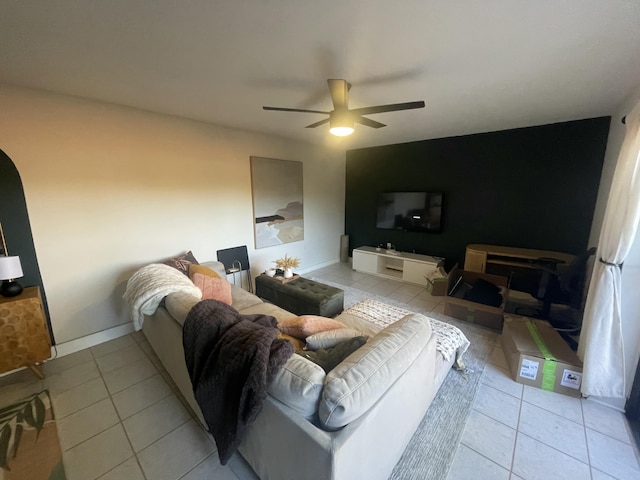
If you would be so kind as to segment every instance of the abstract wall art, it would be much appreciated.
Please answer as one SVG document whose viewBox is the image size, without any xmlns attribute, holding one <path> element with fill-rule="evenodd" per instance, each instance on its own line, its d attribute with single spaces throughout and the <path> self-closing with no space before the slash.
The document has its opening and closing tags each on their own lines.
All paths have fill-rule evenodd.
<svg viewBox="0 0 640 480">
<path fill-rule="evenodd" d="M 255 241 L 256 248 L 262 248 L 304 240 L 303 189 L 303 162 L 256 157 L 251 157 L 251 171 L 253 202 Z"/>
</svg>

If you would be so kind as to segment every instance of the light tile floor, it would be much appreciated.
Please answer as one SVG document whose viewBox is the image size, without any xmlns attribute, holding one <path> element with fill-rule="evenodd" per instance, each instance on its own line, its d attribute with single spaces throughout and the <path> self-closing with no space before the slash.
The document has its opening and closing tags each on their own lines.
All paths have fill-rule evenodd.
<svg viewBox="0 0 640 480">
<path fill-rule="evenodd" d="M 27 369 L 0 378 L 0 406 L 46 388 L 50 390 L 57 419 L 66 472 L 69 480 L 201 480 L 244 480 L 256 478 L 241 458 L 235 455 L 226 467 L 219 464 L 213 441 L 185 406 L 175 386 L 159 362 L 142 333 L 139 332 L 45 363 L 46 378 L 40 382 Z M 591 401 L 547 392 L 515 383 L 509 376 L 500 344 L 494 346 L 447 480 L 514 479 L 533 480 L 566 479 L 640 479 L 640 469 L 625 418 L 621 413 Z M 353 287 L 403 302 L 420 309 L 442 312 L 442 297 L 432 297 L 422 288 L 355 272 L 346 264 L 338 264 L 309 273 L 315 277 Z"/>
</svg>

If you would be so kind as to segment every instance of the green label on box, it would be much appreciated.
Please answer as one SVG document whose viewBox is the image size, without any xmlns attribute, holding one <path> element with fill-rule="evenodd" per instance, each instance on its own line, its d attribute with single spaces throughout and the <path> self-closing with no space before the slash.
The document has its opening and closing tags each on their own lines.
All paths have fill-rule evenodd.
<svg viewBox="0 0 640 480">
<path fill-rule="evenodd" d="M 536 325 L 531 321 L 527 321 L 527 328 L 538 348 L 545 359 L 542 371 L 543 372 L 541 388 L 548 391 L 553 391 L 555 383 L 556 377 L 555 375 L 557 366 L 557 360 L 553 355 L 544 342 L 540 333 Z"/>
<path fill-rule="evenodd" d="M 474 317 L 475 309 L 473 308 L 467 307 L 467 315 L 466 320 L 471 323 L 474 323 Z"/>
</svg>

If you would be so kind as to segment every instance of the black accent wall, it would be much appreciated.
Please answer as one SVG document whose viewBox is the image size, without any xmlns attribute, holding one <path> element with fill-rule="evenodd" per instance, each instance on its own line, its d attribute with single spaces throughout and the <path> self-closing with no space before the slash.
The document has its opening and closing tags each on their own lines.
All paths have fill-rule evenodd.
<svg viewBox="0 0 640 480">
<path fill-rule="evenodd" d="M 609 131 L 610 116 L 590 119 L 487 133 L 352 150 L 346 153 L 346 190 L 345 231 L 350 237 L 350 250 L 359 246 L 391 242 L 400 250 L 446 257 L 447 266 L 463 261 L 466 244 L 480 243 L 560 251 L 575 254 L 586 249 L 590 232 Z M 443 229 L 441 233 L 419 233 L 380 229 L 376 228 L 376 209 L 378 193 L 391 191 L 443 191 Z"/>
<path fill-rule="evenodd" d="M 18 171 L 13 162 L 4 152 L 0 149 L 0 221 L 4 234 L 8 253 L 12 256 L 19 256 L 24 276 L 18 280 L 23 287 L 36 286 L 40 287 L 51 340 L 55 346 L 55 341 L 51 326 L 46 296 L 38 264 L 22 182 Z"/>
</svg>

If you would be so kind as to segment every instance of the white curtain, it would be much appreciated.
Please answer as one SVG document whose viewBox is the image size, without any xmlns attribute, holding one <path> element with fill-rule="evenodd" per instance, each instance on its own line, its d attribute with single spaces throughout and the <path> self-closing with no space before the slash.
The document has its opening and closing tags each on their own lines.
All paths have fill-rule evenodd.
<svg viewBox="0 0 640 480">
<path fill-rule="evenodd" d="M 635 237 L 640 217 L 640 102 L 626 117 L 626 133 L 615 170 L 601 231 L 596 259 L 587 298 L 578 353 L 584 364 L 581 390 L 583 394 L 606 397 L 624 398 L 626 394 L 624 357 L 621 322 L 621 265 L 628 254 Z"/>
</svg>

